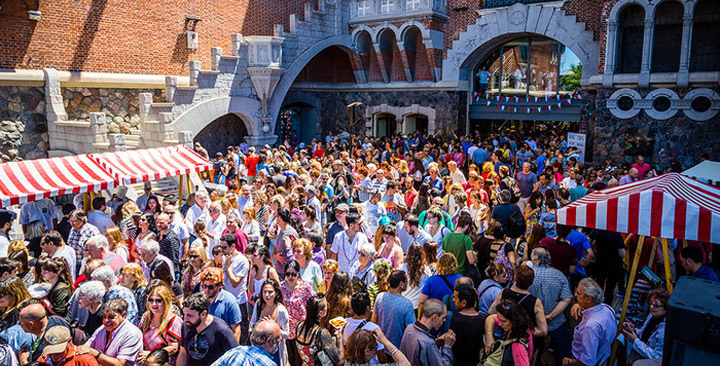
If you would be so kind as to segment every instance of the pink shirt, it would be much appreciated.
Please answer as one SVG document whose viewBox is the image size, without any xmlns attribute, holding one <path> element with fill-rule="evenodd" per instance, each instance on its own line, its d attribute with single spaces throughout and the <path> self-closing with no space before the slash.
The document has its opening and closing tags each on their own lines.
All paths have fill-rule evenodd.
<svg viewBox="0 0 720 366">
<path fill-rule="evenodd" d="M 527 348 L 519 342 L 512 343 L 512 353 L 515 366 L 530 366 L 530 360 L 533 353 L 533 343 L 532 330 L 528 329 L 528 346 Z M 496 326 L 500 326 L 499 319 L 495 319 Z"/>
<path fill-rule="evenodd" d="M 644 179 L 645 173 L 649 170 L 651 169 L 650 165 L 646 163 L 641 164 L 643 165 L 638 165 L 636 162 L 632 167 L 638 170 L 638 177 L 637 175 L 638 180 Z"/>
</svg>

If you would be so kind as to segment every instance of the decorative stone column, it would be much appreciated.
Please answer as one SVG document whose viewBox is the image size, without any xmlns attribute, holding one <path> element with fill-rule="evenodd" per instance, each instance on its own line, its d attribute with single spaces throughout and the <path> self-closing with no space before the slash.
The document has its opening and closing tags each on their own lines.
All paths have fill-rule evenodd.
<svg viewBox="0 0 720 366">
<path fill-rule="evenodd" d="M 43 70 L 45 78 L 45 86 L 46 112 L 46 118 L 49 125 L 52 125 L 54 122 L 67 120 L 67 114 L 64 105 L 61 87 L 57 70 L 53 68 L 45 68 Z"/>
<path fill-rule="evenodd" d="M 617 38 L 617 22 L 611 19 L 608 23 L 608 28 L 606 44 L 606 53 L 604 71 L 602 82 L 603 86 L 610 89 L 613 85 L 613 80 L 616 60 Z"/>
<path fill-rule="evenodd" d="M 178 131 L 178 139 L 179 143 L 191 149 L 193 149 L 193 143 L 194 135 L 192 131 Z"/>
<path fill-rule="evenodd" d="M 106 116 L 106 114 L 102 112 L 94 112 L 89 114 L 90 120 L 90 131 L 91 135 L 95 144 L 99 144 L 108 143 Z"/>
<path fill-rule="evenodd" d="M 231 55 L 234 56 L 240 56 L 243 45 L 243 35 L 241 34 L 231 34 Z"/>
<path fill-rule="evenodd" d="M 259 133 L 264 136 L 255 138 L 259 142 L 264 139 L 267 140 L 272 137 L 273 142 L 278 137 L 273 135 L 271 130 L 272 118 L 269 112 L 269 104 L 275 89 L 285 71 L 282 67 L 282 45 L 284 41 L 284 37 L 266 36 L 250 36 L 243 39 L 247 43 L 248 65 L 247 70 L 261 104 L 261 124 Z"/>
<path fill-rule="evenodd" d="M 178 86 L 178 77 L 174 76 L 166 76 L 165 80 L 166 102 L 172 103 L 174 99 L 174 96 Z M 151 101 L 152 103 L 152 98 Z"/>
<path fill-rule="evenodd" d="M 641 71 L 638 80 L 638 87 L 649 87 L 650 83 L 650 74 L 652 58 L 652 49 L 654 29 L 654 18 L 646 18 L 644 21 L 644 34 L 643 43 L 642 62 Z"/>
<path fill-rule="evenodd" d="M 689 71 L 690 53 L 692 34 L 692 27 L 694 19 L 693 14 L 685 14 L 683 18 L 683 25 L 682 40 L 680 60 L 679 70 L 677 80 L 677 87 L 687 87 L 689 84 Z"/>
<path fill-rule="evenodd" d="M 151 107 L 153 102 L 153 93 L 139 93 L 139 116 L 142 122 L 145 122 L 149 120 L 148 118 L 150 114 Z M 166 92 L 167 90 L 167 77 L 166 79 Z"/>
<path fill-rule="evenodd" d="M 222 48 L 220 47 L 212 47 L 211 50 L 211 70 L 216 71 L 218 71 L 218 69 L 220 61 L 222 54 Z"/>
<path fill-rule="evenodd" d="M 190 61 L 189 64 L 189 82 L 190 86 L 197 86 L 197 80 L 199 76 L 201 68 L 201 62 L 199 61 Z"/>
</svg>

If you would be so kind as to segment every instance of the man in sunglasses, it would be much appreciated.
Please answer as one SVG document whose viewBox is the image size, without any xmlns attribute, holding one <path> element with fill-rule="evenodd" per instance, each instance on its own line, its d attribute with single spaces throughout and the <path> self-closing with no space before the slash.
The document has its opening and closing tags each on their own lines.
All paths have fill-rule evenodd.
<svg viewBox="0 0 720 366">
<path fill-rule="evenodd" d="M 210 303 L 209 314 L 224 321 L 232 330 L 236 340 L 240 340 L 241 331 L 242 314 L 236 298 L 233 294 L 224 289 L 222 269 L 211 267 L 204 270 L 199 274 L 200 286 L 201 291 L 208 299 Z"/>
<path fill-rule="evenodd" d="M 239 340 L 239 344 L 246 345 L 249 339 L 249 315 L 247 291 L 247 275 L 249 270 L 250 264 L 246 256 L 237 250 L 237 240 L 234 234 L 228 233 L 221 237 L 219 246 L 224 252 L 226 259 L 223 266 L 224 274 L 224 287 L 236 298 L 241 314 L 241 332 Z"/>
<path fill-rule="evenodd" d="M 138 355 L 143 348 L 143 338 L 142 331 L 126 319 L 128 305 L 125 300 L 118 298 L 113 298 L 105 302 L 103 306 L 103 327 L 98 328 L 85 345 L 77 347 L 76 354 L 80 355 L 88 353 L 97 359 L 99 364 L 103 366 L 119 365 L 126 366 L 134 365 Z"/>
</svg>

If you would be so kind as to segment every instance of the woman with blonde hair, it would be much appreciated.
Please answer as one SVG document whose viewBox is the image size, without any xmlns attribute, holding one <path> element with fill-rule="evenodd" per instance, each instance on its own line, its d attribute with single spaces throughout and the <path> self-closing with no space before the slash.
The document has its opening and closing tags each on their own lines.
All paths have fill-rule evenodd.
<svg viewBox="0 0 720 366">
<path fill-rule="evenodd" d="M 136 219 L 139 218 L 141 212 L 136 204 L 131 201 L 129 201 L 120 206 L 121 217 L 119 223 L 119 227 L 123 237 L 130 243 L 134 243 L 139 230 L 137 226 L 137 222 Z"/>
<path fill-rule="evenodd" d="M 126 243 L 123 238 L 120 228 L 116 226 L 111 226 L 106 228 L 105 236 L 110 244 L 111 248 L 109 249 L 114 252 L 124 259 L 127 264 L 129 257 L 129 250 Z"/>
<path fill-rule="evenodd" d="M 323 279 L 322 270 L 318 264 L 312 260 L 312 255 L 313 245 L 308 239 L 300 238 L 294 241 L 291 248 L 293 256 L 300 266 L 300 278 L 311 285 L 314 292 L 318 291 L 319 286 Z"/>
<path fill-rule="evenodd" d="M 494 172 L 494 168 L 493 163 L 492 163 L 488 161 L 483 163 L 482 167 L 481 176 L 483 180 L 485 180 L 489 179 L 488 175 L 492 172 Z"/>
<path fill-rule="evenodd" d="M 147 284 L 147 280 L 144 275 L 142 268 L 138 263 L 129 263 L 120 267 L 119 276 L 119 284 L 133 291 L 138 307 L 138 313 L 145 313 L 145 301 L 140 301 L 144 298 L 144 294 Z"/>
<path fill-rule="evenodd" d="M 380 293 L 388 291 L 390 287 L 388 279 L 393 270 L 392 264 L 389 259 L 379 258 L 373 262 L 373 268 L 376 277 L 376 281 L 370 284 L 367 289 L 371 302 L 371 312 L 374 307 L 375 300 Z"/>
<path fill-rule="evenodd" d="M 326 259 L 322 266 L 322 270 L 323 280 L 318 287 L 318 292 L 327 293 L 331 285 L 334 275 L 338 270 L 338 264 L 336 260 L 330 259 Z"/>
<path fill-rule="evenodd" d="M 188 295 L 193 293 L 196 286 L 199 282 L 199 274 L 202 270 L 210 265 L 207 255 L 207 251 L 198 246 L 190 248 L 187 254 L 188 265 L 181 277 L 181 285 L 183 293 Z"/>
<path fill-rule="evenodd" d="M 422 288 L 419 300 L 419 309 L 421 309 L 424 302 L 431 298 L 441 300 L 448 295 L 453 296 L 453 288 L 456 280 L 463 276 L 459 274 L 456 274 L 458 265 L 456 257 L 450 253 L 444 253 L 438 261 L 438 274 L 428 278 L 423 288 Z"/>
<path fill-rule="evenodd" d="M 243 208 L 242 215 L 242 223 L 241 230 L 246 233 L 250 244 L 255 244 L 259 241 L 260 235 L 260 227 L 258 222 L 256 219 L 256 213 L 255 208 L 247 205 Z"/>
<path fill-rule="evenodd" d="M 174 306 L 177 302 L 172 291 L 168 286 L 160 285 L 153 288 L 149 293 L 147 297 L 146 306 L 147 311 L 143 315 L 140 322 L 140 328 L 143 333 L 143 350 L 138 356 L 138 361 L 143 362 L 149 353 L 157 349 L 163 349 L 168 352 L 172 360 L 174 355 L 178 352 L 182 331 L 183 319 L 173 311 Z"/>
<path fill-rule="evenodd" d="M 30 298 L 30 295 L 24 282 L 18 276 L 10 276 L 0 282 L 0 332 L 17 324 L 19 319 L 19 314 L 18 305 L 26 299 Z"/>
</svg>

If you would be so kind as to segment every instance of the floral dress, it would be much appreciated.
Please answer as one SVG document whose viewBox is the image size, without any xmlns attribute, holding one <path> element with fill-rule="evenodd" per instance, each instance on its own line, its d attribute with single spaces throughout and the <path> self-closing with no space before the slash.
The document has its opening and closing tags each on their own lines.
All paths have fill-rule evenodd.
<svg viewBox="0 0 720 366">
<path fill-rule="evenodd" d="M 546 212 L 546 209 L 544 204 L 545 203 L 541 204 L 540 210 L 527 219 L 527 225 L 525 237 L 529 237 L 532 231 L 533 226 L 538 223 L 540 218 L 542 214 Z"/>
<path fill-rule="evenodd" d="M 287 309 L 290 317 L 289 324 L 289 335 L 288 339 L 295 339 L 297 326 L 300 322 L 305 320 L 306 314 L 306 309 L 307 301 L 314 293 L 311 285 L 306 282 L 298 280 L 294 290 L 290 290 L 287 285 L 287 281 L 283 282 L 280 287 L 284 300 L 285 306 Z"/>
</svg>

